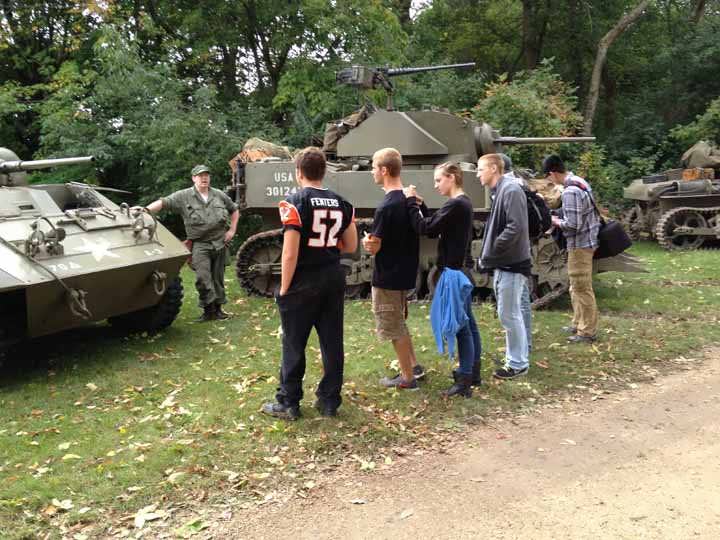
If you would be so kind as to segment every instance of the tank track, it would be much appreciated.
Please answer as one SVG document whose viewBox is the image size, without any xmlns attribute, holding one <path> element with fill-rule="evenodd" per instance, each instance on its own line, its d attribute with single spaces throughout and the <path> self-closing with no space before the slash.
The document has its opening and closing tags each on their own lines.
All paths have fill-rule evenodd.
<svg viewBox="0 0 720 540">
<path fill-rule="evenodd" d="M 558 285 L 555 289 L 554 289 L 540 297 L 536 299 L 531 303 L 531 307 L 536 310 L 542 309 L 548 306 L 555 300 L 561 297 L 566 294 L 569 290 L 569 282 Z"/>
<path fill-rule="evenodd" d="M 642 225 L 639 220 L 638 210 L 636 206 L 624 211 L 620 219 L 621 224 L 632 241 L 637 241 L 640 239 L 642 230 Z"/>
<path fill-rule="evenodd" d="M 254 295 L 268 297 L 273 297 L 275 287 L 279 281 L 279 277 L 275 278 L 271 275 L 268 276 L 263 287 L 258 287 L 257 281 L 258 275 L 251 269 L 258 261 L 254 258 L 261 250 L 277 248 L 277 259 L 270 261 L 264 261 L 267 263 L 280 263 L 282 240 L 282 229 L 275 229 L 255 234 L 249 237 L 238 249 L 236 261 L 236 275 L 241 285 L 249 294 Z"/>
<path fill-rule="evenodd" d="M 718 249 L 706 245 L 708 240 L 717 240 L 717 236 L 707 235 L 709 236 L 672 235 L 677 226 L 708 227 L 716 227 L 720 222 L 720 206 L 704 208 L 684 207 L 674 208 L 664 213 L 659 219 L 655 229 L 656 238 L 660 246 L 667 250 L 687 250 L 704 248 L 709 249 Z"/>
</svg>

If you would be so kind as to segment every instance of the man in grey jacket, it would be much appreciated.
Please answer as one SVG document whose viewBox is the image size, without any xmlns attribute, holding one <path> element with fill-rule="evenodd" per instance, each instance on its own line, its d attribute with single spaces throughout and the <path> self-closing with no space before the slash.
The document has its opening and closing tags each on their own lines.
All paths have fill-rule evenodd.
<svg viewBox="0 0 720 540">
<path fill-rule="evenodd" d="M 529 366 L 528 345 L 521 305 L 527 278 L 531 271 L 531 260 L 526 197 L 520 185 L 503 177 L 504 165 L 502 158 L 497 154 L 486 154 L 478 160 L 477 177 L 483 186 L 490 189 L 493 195 L 493 201 L 489 218 L 486 222 L 480 264 L 481 271 L 494 271 L 494 289 L 497 302 L 497 313 L 506 333 L 506 342 L 505 365 L 495 371 L 494 377 L 500 379 L 511 379 L 526 374 Z"/>
</svg>

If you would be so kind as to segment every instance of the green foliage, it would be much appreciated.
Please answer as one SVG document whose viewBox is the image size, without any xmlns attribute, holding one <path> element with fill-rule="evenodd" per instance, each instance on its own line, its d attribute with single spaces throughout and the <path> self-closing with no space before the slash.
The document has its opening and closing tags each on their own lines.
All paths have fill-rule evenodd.
<svg viewBox="0 0 720 540">
<path fill-rule="evenodd" d="M 70 64 L 60 71 L 66 82 L 42 107 L 43 156 L 60 152 L 67 155 L 96 155 L 104 184 L 132 191 L 145 203 L 163 194 L 188 185 L 189 171 L 193 165 L 202 162 L 208 164 L 216 178 L 215 183 L 221 186 L 227 173 L 227 161 L 239 151 L 247 138 L 255 136 L 279 139 L 279 133 L 265 121 L 268 113 L 249 104 L 220 108 L 216 91 L 212 86 L 189 92 L 193 85 L 174 77 L 168 65 L 148 65 L 142 62 L 135 47 L 109 29 L 98 41 L 95 48 L 96 62 L 92 69 L 81 70 Z"/>
<path fill-rule="evenodd" d="M 472 110 L 473 117 L 480 122 L 488 123 L 505 135 L 514 136 L 567 136 L 575 134 L 580 125 L 582 118 L 577 109 L 577 99 L 574 95 L 574 89 L 555 73 L 551 61 L 545 61 L 539 69 L 519 73 L 515 79 L 509 82 L 504 75 L 486 86 L 486 95 Z M 508 152 L 519 165 L 539 167 L 542 157 L 549 152 L 559 150 L 549 145 L 535 145 L 510 149 Z"/>
<path fill-rule="evenodd" d="M 623 177 L 616 174 L 619 172 L 607 163 L 606 150 L 602 145 L 594 145 L 581 153 L 577 160 L 577 168 L 576 173 L 590 182 L 596 197 L 598 204 L 606 204 L 622 199 Z"/>
<path fill-rule="evenodd" d="M 711 102 L 708 108 L 702 115 L 698 115 L 694 121 L 684 126 L 679 126 L 671 130 L 671 137 L 688 148 L 701 140 L 708 140 L 716 143 L 720 142 L 720 97 Z"/>
</svg>

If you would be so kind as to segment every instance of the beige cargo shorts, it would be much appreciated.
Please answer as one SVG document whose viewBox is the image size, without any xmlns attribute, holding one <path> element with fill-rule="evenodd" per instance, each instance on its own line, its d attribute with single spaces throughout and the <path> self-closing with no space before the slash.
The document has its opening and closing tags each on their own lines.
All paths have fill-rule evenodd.
<svg viewBox="0 0 720 540">
<path fill-rule="evenodd" d="M 383 340 L 397 340 L 410 334 L 406 324 L 406 319 L 408 314 L 407 299 L 407 291 L 403 290 L 391 290 L 374 287 L 372 287 L 372 307 L 376 324 L 376 333 L 379 338 Z"/>
</svg>

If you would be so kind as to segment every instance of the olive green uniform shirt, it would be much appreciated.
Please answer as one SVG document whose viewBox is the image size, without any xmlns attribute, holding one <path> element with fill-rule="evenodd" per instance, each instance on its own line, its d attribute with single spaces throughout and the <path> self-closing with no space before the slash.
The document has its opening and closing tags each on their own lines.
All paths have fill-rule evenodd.
<svg viewBox="0 0 720 540">
<path fill-rule="evenodd" d="M 209 190 L 207 203 L 194 186 L 189 188 L 177 191 L 166 197 L 162 197 L 163 209 L 179 214 L 183 219 L 187 239 L 197 242 L 204 242 L 211 243 L 216 250 L 224 247 L 224 234 L 228 230 L 230 215 L 239 208 L 226 194 L 219 190 L 211 187 Z"/>
</svg>

